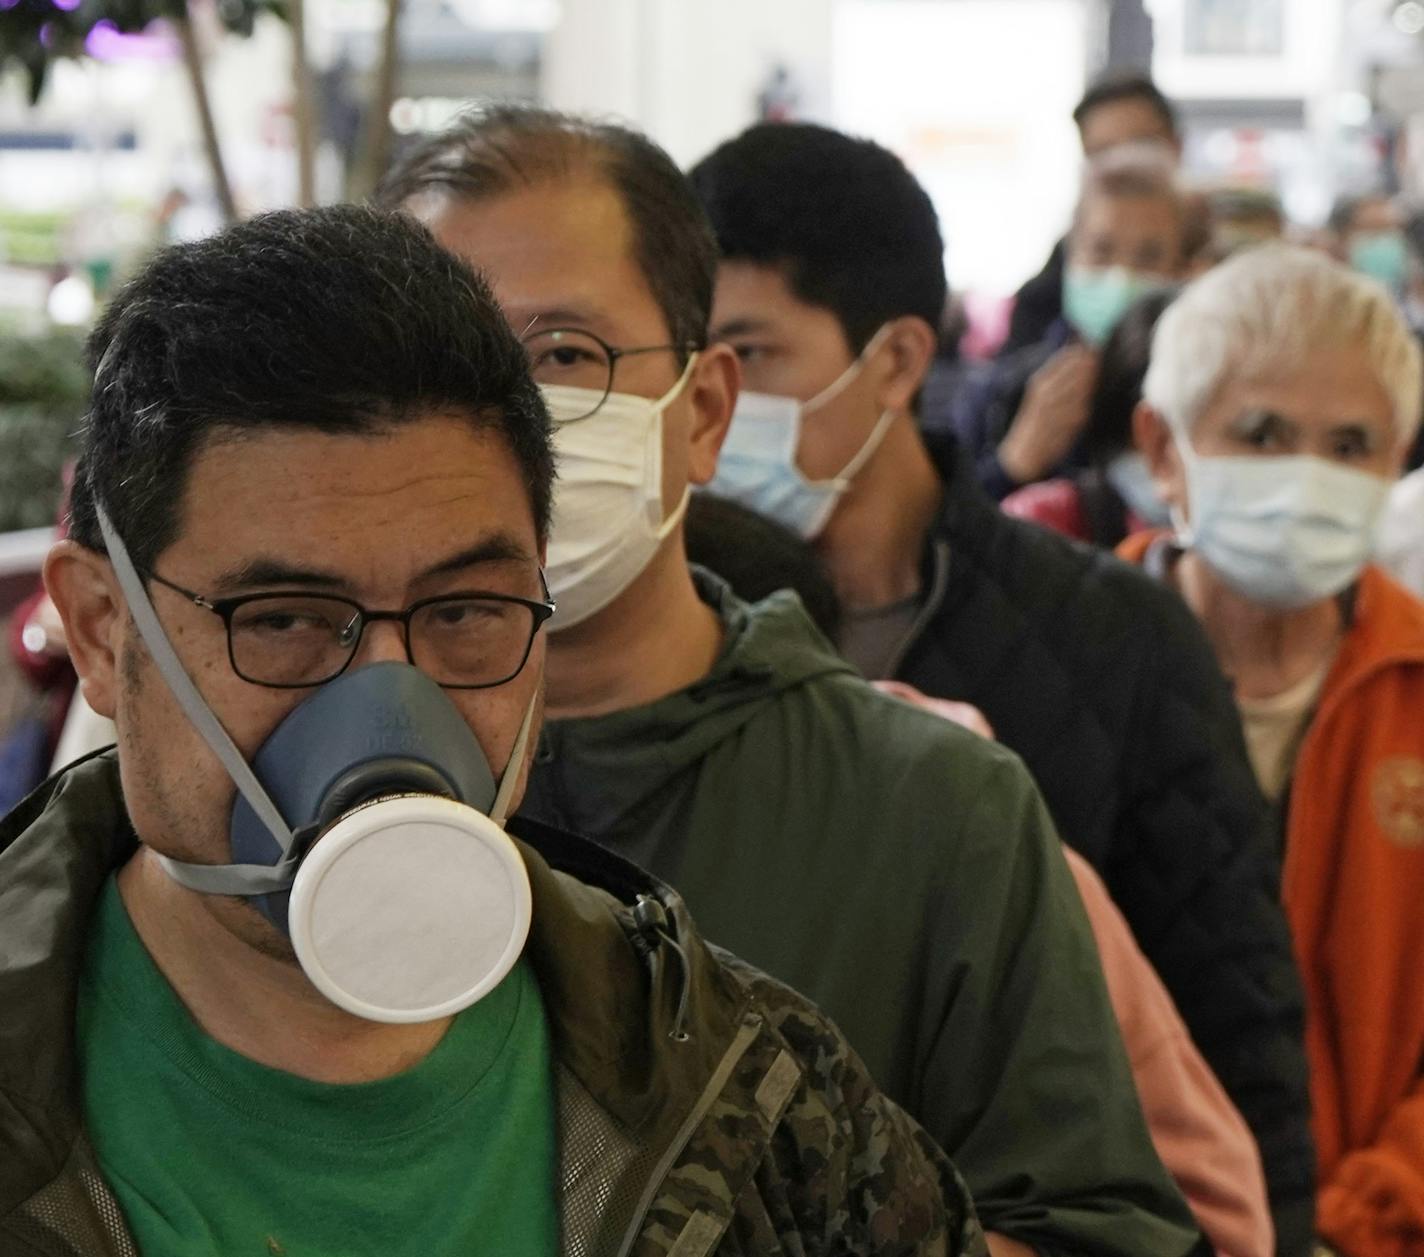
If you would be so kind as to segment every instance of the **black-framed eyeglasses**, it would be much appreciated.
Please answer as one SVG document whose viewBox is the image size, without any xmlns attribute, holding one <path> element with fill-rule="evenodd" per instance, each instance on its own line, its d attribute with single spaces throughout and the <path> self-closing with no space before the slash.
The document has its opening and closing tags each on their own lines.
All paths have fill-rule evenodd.
<svg viewBox="0 0 1424 1257">
<path fill-rule="evenodd" d="M 545 583 L 543 601 L 492 593 L 458 593 L 422 599 L 399 611 L 372 610 L 340 595 L 294 592 L 265 592 L 212 600 L 151 572 L 148 578 L 221 617 L 226 628 L 230 663 L 239 678 L 270 688 L 305 688 L 324 684 L 343 673 L 356 655 L 366 626 L 379 620 L 401 623 L 408 661 L 443 687 L 463 689 L 491 688 L 512 680 L 525 667 L 536 633 L 556 610 Z"/>
<path fill-rule="evenodd" d="M 525 334 L 520 340 L 528 355 L 531 372 L 536 382 L 542 385 L 560 385 L 588 390 L 598 395 L 596 401 L 581 413 L 564 412 L 553 416 L 556 422 L 573 422 L 596 413 L 612 391 L 616 366 L 622 358 L 659 352 L 693 353 L 703 347 L 695 343 L 673 343 L 628 347 L 615 347 L 595 334 L 581 329 L 551 328 Z"/>
</svg>

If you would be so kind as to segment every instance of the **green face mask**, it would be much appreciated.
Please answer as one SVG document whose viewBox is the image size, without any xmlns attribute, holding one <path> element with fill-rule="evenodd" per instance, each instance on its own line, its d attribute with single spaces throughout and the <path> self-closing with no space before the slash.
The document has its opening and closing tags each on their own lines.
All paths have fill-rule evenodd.
<svg viewBox="0 0 1424 1257">
<path fill-rule="evenodd" d="M 1101 268 L 1070 266 L 1065 273 L 1063 293 L 1063 313 L 1068 323 L 1084 341 L 1093 346 L 1102 345 L 1130 307 L 1139 299 L 1168 285 L 1161 277 L 1121 267 Z"/>
<path fill-rule="evenodd" d="M 1406 244 L 1402 233 L 1391 230 L 1358 233 L 1352 237 L 1349 249 L 1349 258 L 1352 268 L 1397 291 L 1403 287 L 1407 260 Z"/>
</svg>

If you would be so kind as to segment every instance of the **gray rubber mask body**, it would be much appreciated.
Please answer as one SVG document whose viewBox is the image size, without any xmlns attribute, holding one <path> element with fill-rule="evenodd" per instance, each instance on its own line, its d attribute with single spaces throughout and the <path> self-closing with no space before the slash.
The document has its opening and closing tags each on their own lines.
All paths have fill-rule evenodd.
<svg viewBox="0 0 1424 1257">
<path fill-rule="evenodd" d="M 381 662 L 342 674 L 299 704 L 275 729 L 251 761 L 256 777 L 291 828 L 298 864 L 307 847 L 326 827 L 365 802 L 398 794 L 425 794 L 451 798 L 488 815 L 496 795 L 496 783 L 482 751 L 469 726 L 438 685 L 409 663 Z M 232 855 L 237 863 L 276 866 L 284 857 L 283 847 L 240 792 L 234 802 L 231 820 Z M 276 926 L 287 931 L 288 889 L 252 897 L 254 903 Z"/>
</svg>

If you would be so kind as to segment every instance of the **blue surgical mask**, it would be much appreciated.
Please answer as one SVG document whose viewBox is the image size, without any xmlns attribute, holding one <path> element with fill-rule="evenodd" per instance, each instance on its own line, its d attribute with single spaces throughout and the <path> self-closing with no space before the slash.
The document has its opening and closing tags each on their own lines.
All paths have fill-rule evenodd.
<svg viewBox="0 0 1424 1257">
<path fill-rule="evenodd" d="M 808 479 L 796 463 L 801 431 L 805 419 L 837 396 L 860 372 L 866 359 L 880 344 L 887 330 L 881 328 L 858 357 L 832 384 L 806 403 L 792 397 L 745 391 L 739 395 L 713 480 L 706 487 L 708 491 L 734 501 L 783 525 L 807 540 L 815 539 L 824 529 L 844 493 L 878 449 L 895 417 L 892 411 L 883 411 L 862 447 L 836 477 L 815 481 Z"/>
<path fill-rule="evenodd" d="M 1352 268 L 1397 292 L 1403 289 L 1408 258 L 1406 242 L 1402 233 L 1395 229 L 1369 232 L 1359 232 L 1352 236 L 1349 248 L 1349 260 Z"/>
<path fill-rule="evenodd" d="M 1170 281 L 1158 276 L 1119 266 L 1103 268 L 1070 265 L 1065 272 L 1063 287 L 1063 314 L 1068 323 L 1087 344 L 1100 347 L 1131 307 L 1139 300 L 1170 285 Z"/>
<path fill-rule="evenodd" d="M 1249 601 L 1284 609 L 1301 608 L 1339 594 L 1356 580 L 1372 552 L 1375 528 L 1390 486 L 1383 478 L 1311 456 L 1202 456 L 1181 441 L 1179 445 L 1186 471 L 1191 523 L 1177 519 L 1179 541 L 1196 552 L 1221 579 Z"/>
<path fill-rule="evenodd" d="M 1165 527 L 1170 521 L 1170 511 L 1159 495 L 1144 456 L 1134 450 L 1126 450 L 1107 463 L 1104 474 L 1109 483 L 1135 516 L 1151 527 Z"/>
</svg>

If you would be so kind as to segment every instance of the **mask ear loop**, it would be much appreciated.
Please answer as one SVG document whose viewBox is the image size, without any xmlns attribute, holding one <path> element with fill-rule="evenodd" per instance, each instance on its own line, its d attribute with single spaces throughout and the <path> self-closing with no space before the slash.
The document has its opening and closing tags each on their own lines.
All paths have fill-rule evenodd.
<svg viewBox="0 0 1424 1257">
<path fill-rule="evenodd" d="M 489 818 L 502 829 L 506 826 L 508 812 L 514 791 L 523 767 L 541 688 L 537 685 L 527 707 L 489 813 Z"/>
<path fill-rule="evenodd" d="M 869 357 L 873 355 L 888 336 L 891 329 L 888 323 L 880 327 L 853 362 L 847 366 L 837 378 L 801 406 L 801 414 L 803 418 L 807 413 L 823 406 L 839 395 L 862 371 Z"/>
<path fill-rule="evenodd" d="M 652 439 L 655 443 L 650 462 L 656 473 L 654 478 L 657 488 L 658 523 L 654 535 L 659 543 L 665 541 L 682 521 L 689 507 L 692 491 L 691 484 L 687 485 L 678 504 L 664 517 L 661 510 L 663 421 L 666 408 L 675 401 L 687 386 L 699 356 L 699 350 L 690 354 L 682 373 L 677 382 L 655 404 L 657 419 L 652 431 Z"/>
<path fill-rule="evenodd" d="M 1188 520 L 1184 510 L 1175 503 L 1169 506 L 1169 519 L 1173 528 L 1175 542 L 1181 550 L 1188 550 L 1192 548 L 1196 539 L 1195 530 Z M 1189 502 L 1191 497 L 1192 481 L 1191 471 L 1197 456 L 1189 447 L 1190 438 L 1179 438 L 1174 433 L 1173 442 L 1183 466 L 1184 478 Z"/>
<path fill-rule="evenodd" d="M 180 708 L 222 763 L 242 795 L 282 849 L 283 857 L 276 865 L 202 865 L 179 861 L 155 852 L 161 864 L 173 879 L 190 889 L 215 894 L 264 894 L 289 888 L 295 875 L 296 854 L 291 830 L 227 732 L 198 691 L 174 650 L 127 550 L 101 504 L 96 502 L 96 514 L 111 562 L 141 636 Z"/>
</svg>

